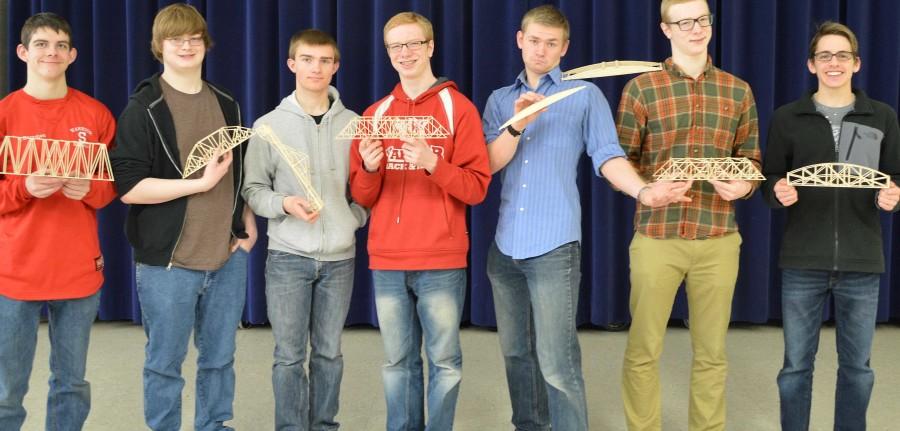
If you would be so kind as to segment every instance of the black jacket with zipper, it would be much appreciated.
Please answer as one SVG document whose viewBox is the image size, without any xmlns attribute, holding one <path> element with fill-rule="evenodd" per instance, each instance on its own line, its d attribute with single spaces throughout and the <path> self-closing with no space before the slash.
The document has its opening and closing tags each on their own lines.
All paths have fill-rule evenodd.
<svg viewBox="0 0 900 431">
<path fill-rule="evenodd" d="M 176 140 L 175 126 L 169 109 L 163 97 L 158 73 L 139 83 L 117 123 L 116 146 L 110 155 L 118 193 L 123 196 L 142 180 L 148 178 L 181 179 L 183 170 Z M 157 204 L 134 204 L 129 207 L 125 228 L 126 235 L 134 250 L 135 261 L 149 265 L 164 266 L 169 264 L 182 229 L 187 205 L 187 197 L 183 197 Z M 232 214 L 232 237 L 247 238 L 242 218 L 244 202 L 240 194 L 243 156 L 246 150 L 246 142 L 232 149 L 232 162 L 235 193 Z M 234 98 L 224 90 L 207 83 L 218 101 L 227 126 L 241 126 L 240 108 Z"/>
<path fill-rule="evenodd" d="M 900 170 L 900 132 L 896 113 L 886 104 L 870 99 L 861 90 L 855 90 L 855 107 L 843 118 L 838 145 L 836 147 L 829 121 L 815 109 L 811 92 L 799 99 L 776 110 L 771 120 L 764 159 L 763 172 L 767 179 L 762 187 L 764 198 L 772 208 L 785 208 L 775 197 L 773 186 L 791 170 L 819 163 L 852 163 L 875 169 L 889 175 L 896 183 Z M 884 271 L 880 211 L 877 205 L 877 189 L 814 187 L 797 186 L 798 201 L 787 209 L 787 221 L 784 232 L 779 263 L 781 268 L 879 273 Z"/>
</svg>

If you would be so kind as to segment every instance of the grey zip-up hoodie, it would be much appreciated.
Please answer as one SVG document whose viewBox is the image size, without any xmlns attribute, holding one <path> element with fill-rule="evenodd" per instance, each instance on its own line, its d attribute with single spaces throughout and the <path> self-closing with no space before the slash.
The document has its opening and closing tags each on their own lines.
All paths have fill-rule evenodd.
<svg viewBox="0 0 900 431">
<path fill-rule="evenodd" d="M 322 261 L 344 260 L 355 256 L 355 230 L 366 223 L 367 211 L 352 201 L 348 189 L 348 165 L 350 141 L 334 138 L 356 115 L 341 103 L 337 89 L 330 86 L 329 95 L 333 102 L 319 124 L 299 106 L 293 93 L 284 98 L 276 109 L 261 117 L 254 123 L 254 127 L 264 124 L 269 126 L 284 144 L 309 156 L 310 181 L 324 202 L 319 218 L 311 224 L 285 213 L 282 203 L 286 196 L 306 197 L 297 179 L 286 162 L 271 144 L 255 135 L 251 139 L 245 159 L 245 178 L 242 193 L 246 201 L 257 215 L 268 218 L 268 249 L 286 252 Z"/>
</svg>

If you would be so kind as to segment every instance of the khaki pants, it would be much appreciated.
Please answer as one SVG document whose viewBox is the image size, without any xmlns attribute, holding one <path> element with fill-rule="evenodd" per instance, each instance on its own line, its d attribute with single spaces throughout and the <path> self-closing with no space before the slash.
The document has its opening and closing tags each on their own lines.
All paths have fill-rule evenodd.
<svg viewBox="0 0 900 431">
<path fill-rule="evenodd" d="M 630 431 L 661 430 L 661 406 L 658 361 L 662 352 L 663 340 L 677 290 L 682 281 L 686 279 L 693 357 L 690 393 L 689 430 L 724 430 L 726 408 L 724 394 L 727 371 L 726 334 L 730 319 L 732 299 L 738 270 L 741 237 L 737 232 L 721 237 L 703 240 L 666 239 L 659 241 L 636 233 L 630 246 L 631 278 L 630 308 L 632 319 L 624 361 L 622 391 L 628 427 Z"/>
</svg>

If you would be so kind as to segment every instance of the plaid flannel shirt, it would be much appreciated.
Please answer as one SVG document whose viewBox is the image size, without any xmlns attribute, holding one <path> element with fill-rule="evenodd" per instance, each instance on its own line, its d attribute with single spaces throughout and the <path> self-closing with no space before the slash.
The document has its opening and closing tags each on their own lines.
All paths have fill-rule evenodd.
<svg viewBox="0 0 900 431">
<path fill-rule="evenodd" d="M 732 157 L 748 157 L 758 169 L 761 159 L 758 141 L 758 122 L 755 102 L 749 85 L 742 80 L 713 66 L 710 57 L 704 71 L 696 80 L 685 74 L 668 58 L 661 71 L 645 73 L 629 81 L 623 90 L 619 108 L 617 126 L 619 138 L 627 157 L 645 180 L 652 181 L 652 174 L 670 158 L 699 157 L 709 158 Z M 695 181 L 687 195 L 693 200 L 688 203 L 678 203 L 655 209 L 638 203 L 635 214 L 634 225 L 636 231 L 651 238 L 662 239 L 670 238 L 699 239 L 718 237 L 737 230 L 733 203 L 722 199 L 708 181 Z M 752 181 L 752 189 L 745 198 L 749 197 L 759 185 L 759 181 Z"/>
</svg>

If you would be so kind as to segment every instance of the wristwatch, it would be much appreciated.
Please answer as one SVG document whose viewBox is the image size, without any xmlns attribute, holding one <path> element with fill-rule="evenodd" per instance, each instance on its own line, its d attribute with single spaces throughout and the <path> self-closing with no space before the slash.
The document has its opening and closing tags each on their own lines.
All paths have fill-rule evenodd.
<svg viewBox="0 0 900 431">
<path fill-rule="evenodd" d="M 507 126 L 506 131 L 513 137 L 517 137 L 521 135 L 524 131 L 524 129 L 521 131 L 516 130 L 511 124 Z"/>
</svg>

